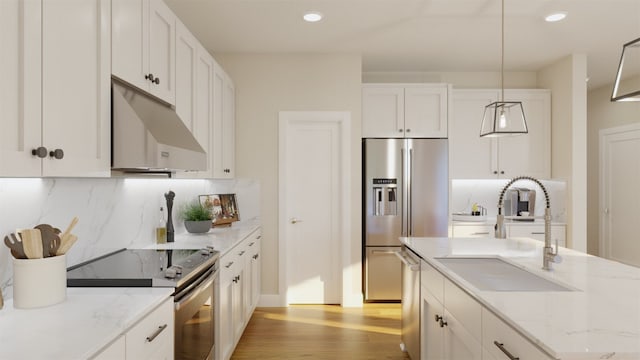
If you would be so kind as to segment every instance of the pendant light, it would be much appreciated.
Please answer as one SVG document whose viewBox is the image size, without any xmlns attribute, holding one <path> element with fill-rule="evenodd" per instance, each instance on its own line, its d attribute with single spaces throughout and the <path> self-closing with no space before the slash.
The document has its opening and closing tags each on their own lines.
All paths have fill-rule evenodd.
<svg viewBox="0 0 640 360">
<path fill-rule="evenodd" d="M 634 76 L 638 77 L 639 71 L 638 66 L 640 63 L 640 37 L 623 45 L 623 48 L 619 64 L 617 71 L 611 98 L 611 102 L 626 101 L 640 101 L 640 87 L 637 80 L 628 80 Z M 620 82 L 623 78 L 627 79 L 627 83 L 621 85 Z M 620 92 L 624 92 L 624 94 L 619 94 Z"/>
<path fill-rule="evenodd" d="M 501 82 L 500 101 L 493 102 L 486 106 L 481 126 L 480 137 L 496 137 L 514 135 L 527 134 L 528 130 L 523 109 L 522 102 L 516 101 L 504 101 L 504 0 L 502 0 L 501 35 Z"/>
</svg>

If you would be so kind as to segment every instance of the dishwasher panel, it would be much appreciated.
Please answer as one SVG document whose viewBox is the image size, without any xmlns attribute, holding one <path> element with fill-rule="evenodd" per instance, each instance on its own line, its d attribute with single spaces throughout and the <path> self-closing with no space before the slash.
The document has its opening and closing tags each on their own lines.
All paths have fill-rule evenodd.
<svg viewBox="0 0 640 360">
<path fill-rule="evenodd" d="M 420 259 L 417 255 L 407 248 L 403 248 L 398 257 L 402 264 L 401 270 L 402 282 L 402 301 L 401 334 L 401 348 L 408 353 L 411 359 L 420 359 L 420 303 L 421 299 L 420 294 L 420 289 L 421 285 L 420 278 Z"/>
</svg>

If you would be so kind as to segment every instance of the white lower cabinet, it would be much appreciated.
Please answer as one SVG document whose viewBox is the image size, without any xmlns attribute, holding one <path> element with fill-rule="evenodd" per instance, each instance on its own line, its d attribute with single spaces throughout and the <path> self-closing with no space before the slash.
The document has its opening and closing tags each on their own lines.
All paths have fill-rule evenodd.
<svg viewBox="0 0 640 360">
<path fill-rule="evenodd" d="M 259 228 L 234 247 L 221 258 L 220 287 L 218 303 L 219 309 L 216 333 L 216 359 L 226 360 L 230 358 L 257 304 L 260 290 L 260 245 L 261 231 Z"/>
<path fill-rule="evenodd" d="M 173 309 L 174 305 L 173 297 L 170 297 L 141 320 L 130 328 L 116 340 L 91 359 L 108 360 L 116 360 L 129 359 L 142 360 L 146 359 L 161 360 L 170 360 L 174 358 L 174 313 Z"/>
<path fill-rule="evenodd" d="M 518 225 L 512 224 L 507 226 L 508 238 L 519 237 L 526 237 L 541 241 L 544 241 L 545 233 L 544 224 Z M 566 246 L 566 225 L 551 225 L 551 243 L 553 246 L 557 242 L 559 246 Z"/>
<path fill-rule="evenodd" d="M 421 293 L 421 314 L 422 318 L 421 325 L 421 359 L 427 360 L 434 359 L 482 359 L 481 332 L 481 306 L 454 284 L 445 278 L 423 260 L 421 267 L 421 279 L 422 284 Z"/>
<path fill-rule="evenodd" d="M 452 237 L 494 237 L 494 225 L 487 224 L 469 225 L 464 225 L 452 224 Z"/>
<path fill-rule="evenodd" d="M 551 358 L 491 312 L 485 308 L 467 293 L 426 262 L 421 260 L 421 356 L 421 360 L 482 360 L 507 360 L 511 359 L 532 360 L 547 360 Z"/>
</svg>

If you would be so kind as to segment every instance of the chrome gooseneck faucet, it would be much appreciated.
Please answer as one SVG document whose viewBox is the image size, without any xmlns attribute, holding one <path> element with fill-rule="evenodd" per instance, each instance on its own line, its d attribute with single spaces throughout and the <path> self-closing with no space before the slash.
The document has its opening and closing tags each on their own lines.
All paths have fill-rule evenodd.
<svg viewBox="0 0 640 360">
<path fill-rule="evenodd" d="M 556 240 L 556 247 L 555 252 L 551 244 L 551 222 L 550 199 L 547 190 L 540 181 L 532 177 L 526 176 L 519 176 L 514 178 L 504 186 L 499 196 L 497 221 L 495 227 L 495 238 L 506 238 L 506 231 L 504 223 L 505 217 L 503 213 L 503 201 L 504 195 L 509 187 L 516 182 L 520 180 L 529 180 L 535 182 L 542 190 L 544 194 L 546 203 L 544 216 L 545 232 L 545 239 L 543 253 L 543 270 L 552 270 L 551 263 L 561 263 L 561 258 L 558 254 L 558 245 Z"/>
</svg>

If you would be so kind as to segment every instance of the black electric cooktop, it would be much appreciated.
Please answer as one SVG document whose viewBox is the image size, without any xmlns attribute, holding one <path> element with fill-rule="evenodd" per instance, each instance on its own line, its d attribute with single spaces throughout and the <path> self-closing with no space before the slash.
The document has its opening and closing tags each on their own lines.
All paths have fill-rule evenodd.
<svg viewBox="0 0 640 360">
<path fill-rule="evenodd" d="M 72 287 L 172 287 L 177 288 L 186 282 L 211 268 L 215 266 L 220 253 L 210 248 L 196 250 L 165 250 L 143 249 L 122 249 L 71 267 L 67 270 L 67 286 Z"/>
</svg>

